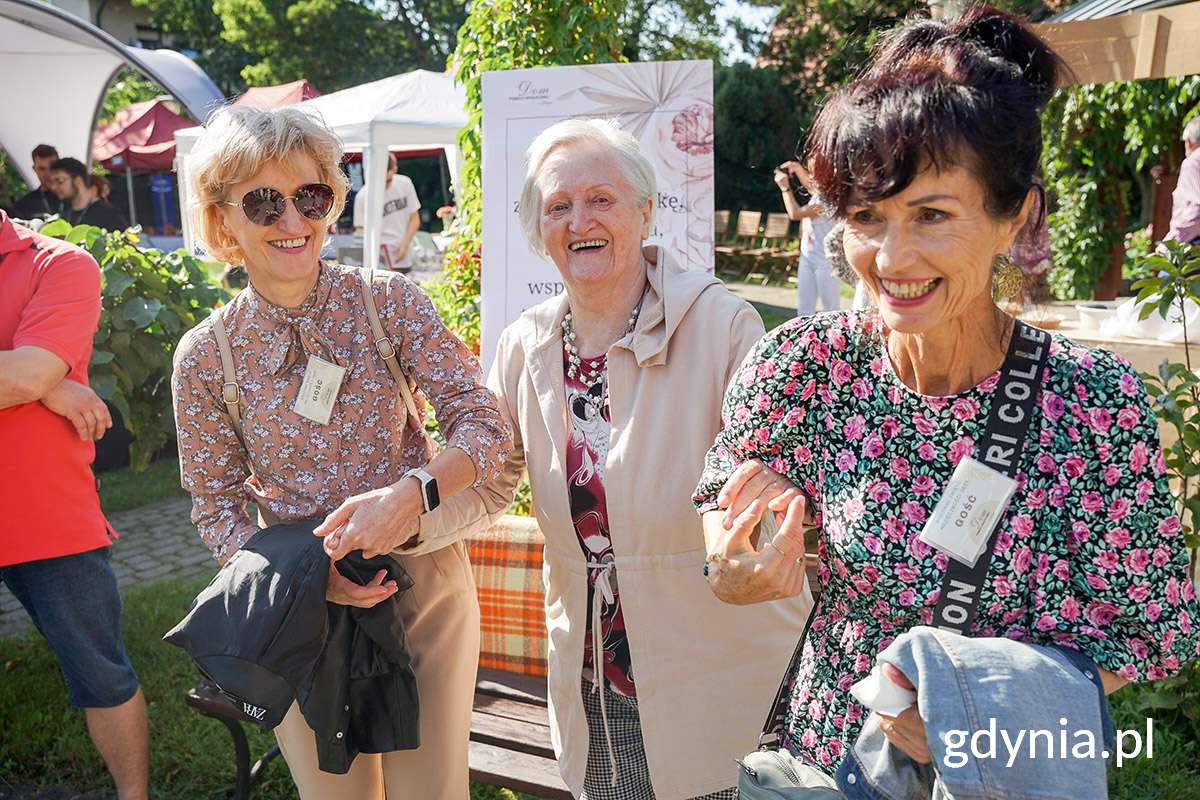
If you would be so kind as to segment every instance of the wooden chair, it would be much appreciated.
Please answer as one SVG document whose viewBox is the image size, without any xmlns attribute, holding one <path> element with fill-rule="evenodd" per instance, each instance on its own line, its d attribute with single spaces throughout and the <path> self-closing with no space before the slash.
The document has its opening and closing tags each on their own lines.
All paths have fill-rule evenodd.
<svg viewBox="0 0 1200 800">
<path fill-rule="evenodd" d="M 754 246 L 759 234 L 762 217 L 762 213 L 757 211 L 740 211 L 737 215 L 733 238 L 726 244 L 715 247 L 716 267 L 718 274 L 739 274 L 741 270 L 739 255 L 743 250 Z"/>
<path fill-rule="evenodd" d="M 714 245 L 718 246 L 726 244 L 730 236 L 730 232 L 731 212 L 727 210 L 718 210 L 714 212 Z"/>
<path fill-rule="evenodd" d="M 741 264 L 740 280 L 748 281 L 757 276 L 761 277 L 764 284 L 768 282 L 773 265 L 769 257 L 786 249 L 788 243 L 792 222 L 786 212 L 769 213 L 764 229 L 757 246 L 741 251 L 737 257 Z"/>
</svg>

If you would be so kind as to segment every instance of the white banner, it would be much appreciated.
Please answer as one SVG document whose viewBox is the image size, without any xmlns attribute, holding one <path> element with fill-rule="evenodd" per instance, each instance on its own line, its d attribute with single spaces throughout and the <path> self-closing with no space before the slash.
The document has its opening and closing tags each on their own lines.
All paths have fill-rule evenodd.
<svg viewBox="0 0 1200 800">
<path fill-rule="evenodd" d="M 643 154 L 655 168 L 658 185 L 656 225 L 648 242 L 668 249 L 687 268 L 713 270 L 713 152 L 712 65 L 710 61 L 678 61 L 556 67 L 484 73 L 482 83 L 483 131 L 483 202 L 481 356 L 485 372 L 491 367 L 500 332 L 525 310 L 564 290 L 560 272 L 545 254 L 532 254 L 521 231 L 517 213 L 524 172 L 524 153 L 538 133 L 562 119 L 575 116 L 614 117 L 639 140 Z"/>
</svg>

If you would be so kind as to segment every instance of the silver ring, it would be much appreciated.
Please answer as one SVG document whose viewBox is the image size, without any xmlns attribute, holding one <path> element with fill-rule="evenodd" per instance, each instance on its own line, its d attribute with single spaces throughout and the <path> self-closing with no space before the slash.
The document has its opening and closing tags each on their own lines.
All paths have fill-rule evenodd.
<svg viewBox="0 0 1200 800">
<path fill-rule="evenodd" d="M 880 723 L 880 727 L 889 733 L 894 731 L 894 722 L 890 720 L 884 719 Z"/>
<path fill-rule="evenodd" d="M 782 555 L 786 558 L 789 557 L 789 554 L 783 550 L 777 545 L 776 545 L 773 540 L 768 542 L 768 545 L 774 548 Z"/>
</svg>

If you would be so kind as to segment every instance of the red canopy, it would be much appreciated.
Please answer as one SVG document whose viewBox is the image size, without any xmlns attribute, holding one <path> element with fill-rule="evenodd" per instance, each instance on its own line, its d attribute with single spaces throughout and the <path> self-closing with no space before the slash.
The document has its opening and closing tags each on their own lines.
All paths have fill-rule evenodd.
<svg viewBox="0 0 1200 800">
<path fill-rule="evenodd" d="M 93 159 L 110 171 L 123 171 L 126 167 L 163 172 L 172 171 L 175 153 L 174 133 L 181 128 L 194 127 L 195 123 L 175 113 L 160 101 L 154 100 L 131 105 L 119 111 L 111 122 L 97 128 L 93 141 Z"/>
<path fill-rule="evenodd" d="M 232 104 L 248 106 L 262 110 L 277 108 L 289 105 L 317 97 L 321 95 L 305 78 L 291 83 L 265 87 L 251 87 Z"/>
</svg>

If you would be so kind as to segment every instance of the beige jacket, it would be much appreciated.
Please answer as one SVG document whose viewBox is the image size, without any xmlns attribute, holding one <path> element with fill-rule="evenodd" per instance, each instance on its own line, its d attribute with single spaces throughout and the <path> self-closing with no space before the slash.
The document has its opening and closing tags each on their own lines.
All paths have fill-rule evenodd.
<svg viewBox="0 0 1200 800">
<path fill-rule="evenodd" d="M 650 774 L 658 800 L 682 800 L 728 788 L 736 783 L 736 759 L 754 748 L 773 697 L 811 606 L 809 598 L 736 608 L 714 598 L 700 570 L 705 556 L 701 521 L 691 501 L 706 454 L 720 427 L 719 403 L 742 358 L 764 331 L 758 313 L 708 274 L 682 270 L 664 250 L 646 247 L 649 285 L 636 330 L 613 345 L 608 360 L 612 435 L 606 471 L 605 495 Z M 503 332 L 488 384 L 497 395 L 502 414 L 514 425 L 514 446 L 501 476 L 485 487 L 460 493 L 438 509 L 437 527 L 450 531 L 506 512 L 522 475 L 528 468 L 536 518 L 545 538 L 544 570 L 549 638 L 549 697 L 554 745 L 564 781 L 576 796 L 581 792 L 589 739 L 580 690 L 587 610 L 586 561 L 571 520 L 565 473 L 567 426 L 560 324 L 568 306 L 564 294 L 528 310 Z"/>
</svg>

